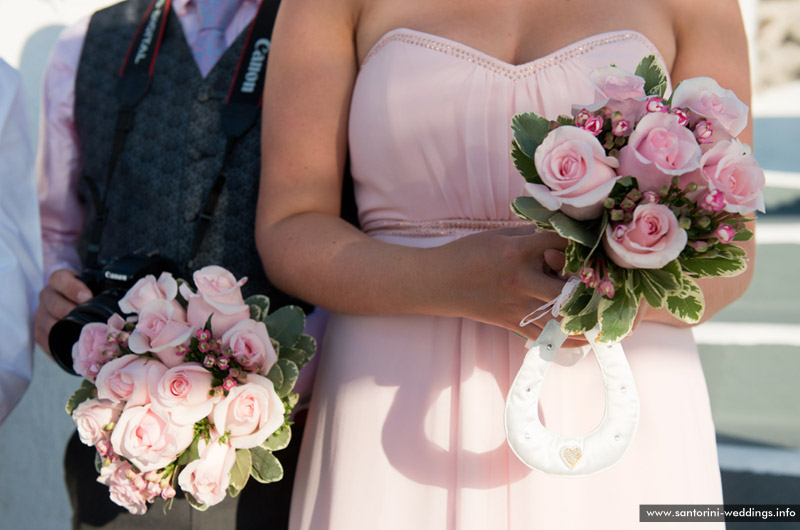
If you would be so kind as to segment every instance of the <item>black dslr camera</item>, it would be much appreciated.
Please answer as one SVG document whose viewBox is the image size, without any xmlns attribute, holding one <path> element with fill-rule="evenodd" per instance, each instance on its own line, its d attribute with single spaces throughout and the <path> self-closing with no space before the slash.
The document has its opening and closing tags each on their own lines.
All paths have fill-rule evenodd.
<svg viewBox="0 0 800 530">
<path fill-rule="evenodd" d="M 178 273 L 178 267 L 168 259 L 156 253 L 154 254 L 133 254 L 115 259 L 102 268 L 86 269 L 78 278 L 90 288 L 95 297 L 79 305 L 54 325 L 49 334 L 48 341 L 52 356 L 65 371 L 77 376 L 73 368 L 72 351 L 73 345 L 78 341 L 83 325 L 94 322 L 105 322 L 115 313 L 121 313 L 118 302 L 138 280 L 149 274 L 157 276 L 163 272 Z"/>
</svg>

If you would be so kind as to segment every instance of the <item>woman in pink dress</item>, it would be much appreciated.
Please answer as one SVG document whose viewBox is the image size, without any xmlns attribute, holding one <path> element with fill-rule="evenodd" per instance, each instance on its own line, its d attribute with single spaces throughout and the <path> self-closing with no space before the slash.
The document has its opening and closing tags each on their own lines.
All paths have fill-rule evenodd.
<svg viewBox="0 0 800 530">
<path fill-rule="evenodd" d="M 619 0 L 524 1 L 364 0 L 286 0 L 281 8 L 270 54 L 264 111 L 263 168 L 257 236 L 268 274 L 280 288 L 332 311 L 295 483 L 291 528 L 317 530 L 570 529 L 618 529 L 639 527 L 639 504 L 722 503 L 713 427 L 704 377 L 690 330 L 660 311 L 649 310 L 624 345 L 640 393 L 642 422 L 626 456 L 612 469 L 587 478 L 561 478 L 530 470 L 514 456 L 503 437 L 504 400 L 525 353 L 524 340 L 511 331 L 537 337 L 540 326 L 518 327 L 523 315 L 559 294 L 564 281 L 545 271 L 545 261 L 556 268 L 564 242 L 552 234 L 540 234 L 516 221 L 508 206 L 525 185 L 510 160 L 510 119 L 515 112 L 533 111 L 551 118 L 569 113 L 572 103 L 595 101 L 589 71 L 612 63 L 632 71 L 643 56 L 655 54 L 670 73 L 672 82 L 701 75 L 713 77 L 747 103 L 749 90 L 746 44 L 735 0 L 708 2 Z M 540 400 L 540 415 L 549 429 L 568 436 L 586 432 L 601 420 L 604 408 L 602 379 L 592 354 L 568 367 L 569 349 L 564 351 L 565 362 L 550 369 Z M 742 294 L 753 268 L 745 276 L 704 282 L 707 318 Z M 362 230 L 338 220 L 343 167 L 349 151 Z"/>
</svg>

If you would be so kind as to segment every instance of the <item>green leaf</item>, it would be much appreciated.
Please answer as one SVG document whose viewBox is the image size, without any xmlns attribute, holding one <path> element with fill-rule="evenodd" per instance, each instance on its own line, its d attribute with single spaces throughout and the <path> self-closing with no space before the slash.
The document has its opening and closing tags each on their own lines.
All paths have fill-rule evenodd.
<svg viewBox="0 0 800 530">
<path fill-rule="evenodd" d="M 746 252 L 743 248 L 738 245 L 734 244 L 724 244 L 720 243 L 716 245 L 717 255 L 724 257 L 734 258 L 735 257 L 746 257 Z"/>
<path fill-rule="evenodd" d="M 262 321 L 268 314 L 270 305 L 270 301 L 268 297 L 260 294 L 249 296 L 245 301 L 245 303 L 250 306 L 250 318 L 257 321 Z"/>
<path fill-rule="evenodd" d="M 738 230 L 734 237 L 733 241 L 746 241 L 752 239 L 753 235 L 753 232 L 745 228 Z"/>
<path fill-rule="evenodd" d="M 287 411 L 294 409 L 294 408 L 298 402 L 299 398 L 299 393 L 291 393 L 286 396 L 283 399 L 284 404 Z"/>
<path fill-rule="evenodd" d="M 667 309 L 673 316 L 686 323 L 694 324 L 700 321 L 704 311 L 704 296 L 698 284 L 684 274 L 683 281 L 683 288 L 680 294 L 667 297 L 666 304 Z"/>
<path fill-rule="evenodd" d="M 515 141 L 512 141 L 512 145 L 511 156 L 515 166 L 521 175 L 524 177 L 527 182 L 539 184 L 543 184 L 534 163 L 533 159 L 527 156 L 519 147 Z"/>
<path fill-rule="evenodd" d="M 663 307 L 668 294 L 677 294 L 681 288 L 680 280 L 676 280 L 674 273 L 674 266 L 669 264 L 670 270 L 658 269 L 639 269 L 631 270 L 637 285 L 636 294 L 645 298 L 649 305 L 655 308 L 659 308 Z"/>
<path fill-rule="evenodd" d="M 660 64 L 654 55 L 650 55 L 643 58 L 638 65 L 635 71 L 635 75 L 642 77 L 645 81 L 644 91 L 647 95 L 663 97 L 666 91 L 667 83 L 667 77 L 665 72 Z"/>
<path fill-rule="evenodd" d="M 674 86 L 670 95 L 666 102 L 670 107 L 672 106 L 672 102 L 675 92 L 680 85 L 681 85 L 683 81 L 680 81 Z"/>
<path fill-rule="evenodd" d="M 570 297 L 562 306 L 559 311 L 559 315 L 566 317 L 577 316 L 584 310 L 593 298 L 594 290 L 589 288 L 581 282 Z"/>
<path fill-rule="evenodd" d="M 99 452 L 96 452 L 94 461 L 95 469 L 98 474 L 100 474 L 102 469 L 103 465 L 104 458 L 101 456 Z"/>
<path fill-rule="evenodd" d="M 80 403 L 96 396 L 96 386 L 84 378 L 79 388 L 69 397 L 65 407 L 67 414 L 71 416 L 74 410 Z"/>
<path fill-rule="evenodd" d="M 588 304 L 579 312 L 577 316 L 583 316 L 587 315 L 591 313 L 595 313 L 599 306 L 600 302 L 604 297 L 600 292 L 595 289 L 590 289 L 592 292 L 592 297 Z"/>
<path fill-rule="evenodd" d="M 511 125 L 515 142 L 523 153 L 533 160 L 535 151 L 542 142 L 549 131 L 550 124 L 548 119 L 534 113 L 520 113 L 513 116 Z"/>
<path fill-rule="evenodd" d="M 250 476 L 252 464 L 251 449 L 237 449 L 235 462 L 230 472 L 230 485 L 240 491 L 244 488 Z"/>
<path fill-rule="evenodd" d="M 177 465 L 183 466 L 191 462 L 200 458 L 198 447 L 199 442 L 201 434 L 197 433 L 188 448 L 181 453 L 177 461 Z"/>
<path fill-rule="evenodd" d="M 282 347 L 290 347 L 294 346 L 300 337 L 305 326 L 305 315 L 302 310 L 298 306 L 288 305 L 280 308 L 268 316 L 265 321 L 268 331 L 269 336 L 279 342 Z"/>
<path fill-rule="evenodd" d="M 666 289 L 646 273 L 642 270 L 634 270 L 633 273 L 636 278 L 636 282 L 637 286 L 634 293 L 638 296 L 644 297 L 648 304 L 655 308 L 662 308 L 665 302 L 667 294 Z"/>
<path fill-rule="evenodd" d="M 636 316 L 639 304 L 639 298 L 631 294 L 626 287 L 618 290 L 615 294 L 614 298 L 610 300 L 604 297 L 600 302 L 598 309 L 601 330 L 600 339 L 604 342 L 613 342 L 618 341 L 625 337 L 631 330 Z"/>
<path fill-rule="evenodd" d="M 276 387 L 276 392 L 280 398 L 289 394 L 293 389 L 299 374 L 299 369 L 295 363 L 287 359 L 278 359 L 277 364 L 279 367 L 283 374 L 283 379 L 281 387 Z"/>
<path fill-rule="evenodd" d="M 250 449 L 252 456 L 252 461 L 251 476 L 260 483 L 268 483 L 278 481 L 283 478 L 283 469 L 278 459 L 272 453 L 272 452 L 261 447 L 255 447 Z"/>
<path fill-rule="evenodd" d="M 701 255 L 693 258 L 682 258 L 680 261 L 682 268 L 696 278 L 715 277 L 730 277 L 740 275 L 746 268 L 746 262 L 744 258 L 740 256 L 729 258 L 723 256 L 706 258 Z"/>
<path fill-rule="evenodd" d="M 542 205 L 534 198 L 530 196 L 517 197 L 511 204 L 511 208 L 514 213 L 521 218 L 542 223 L 549 224 L 549 219 L 555 213 Z"/>
<path fill-rule="evenodd" d="M 565 264 L 563 272 L 577 274 L 585 263 L 589 256 L 589 248 L 574 241 L 570 240 L 564 252 L 565 254 Z"/>
<path fill-rule="evenodd" d="M 287 425 L 283 425 L 268 438 L 261 446 L 263 448 L 271 451 L 275 451 L 284 449 L 289 445 L 291 438 L 291 430 Z"/>
<path fill-rule="evenodd" d="M 191 506 L 199 511 L 207 511 L 210 506 L 201 503 L 197 500 L 188 492 L 184 492 L 186 499 Z"/>
<path fill-rule="evenodd" d="M 241 490 L 235 488 L 231 485 L 230 484 L 226 491 L 231 498 L 236 498 L 241 492 Z"/>
<path fill-rule="evenodd" d="M 277 361 L 272 367 L 266 376 L 269 380 L 273 382 L 274 387 L 276 391 L 283 386 L 284 378 L 283 372 Z"/>
<path fill-rule="evenodd" d="M 563 237 L 577 242 L 591 249 L 595 247 L 601 235 L 600 228 L 602 223 L 597 220 L 587 221 L 578 221 L 571 218 L 560 212 L 555 212 L 549 219 L 550 223 L 559 235 Z"/>
<path fill-rule="evenodd" d="M 681 265 L 678 259 L 676 259 L 671 261 L 660 270 L 668 272 L 673 276 L 676 284 L 680 287 L 682 284 L 682 277 L 683 275 Z"/>
<path fill-rule="evenodd" d="M 597 325 L 598 319 L 598 313 L 596 309 L 588 313 L 571 317 L 566 317 L 562 320 L 561 327 L 562 331 L 568 334 L 582 334 L 592 329 Z"/>
<path fill-rule="evenodd" d="M 559 115 L 556 120 L 559 125 L 569 125 L 573 126 L 574 124 L 574 118 L 570 116 L 566 115 Z"/>
<path fill-rule="evenodd" d="M 604 209 L 603 214 L 600 220 L 600 223 L 597 229 L 598 233 L 597 239 L 595 243 L 591 248 L 587 257 L 587 259 L 592 256 L 599 246 L 607 227 L 609 220 L 609 215 L 608 210 Z"/>
<path fill-rule="evenodd" d="M 295 348 L 288 347 L 284 347 L 279 349 L 279 358 L 287 359 L 291 361 L 300 368 L 302 366 L 306 364 L 307 360 L 305 352 L 299 349 Z"/>
<path fill-rule="evenodd" d="M 191 284 L 183 278 L 177 278 L 176 280 L 177 286 L 177 290 L 176 299 L 181 306 L 186 310 L 188 306 L 188 301 L 182 296 L 180 287 L 185 284 L 191 289 Z"/>
<path fill-rule="evenodd" d="M 317 347 L 317 342 L 315 338 L 309 335 L 303 334 L 298 341 L 294 347 L 301 350 L 304 352 L 306 358 L 306 362 L 310 361 L 316 353 Z"/>
</svg>

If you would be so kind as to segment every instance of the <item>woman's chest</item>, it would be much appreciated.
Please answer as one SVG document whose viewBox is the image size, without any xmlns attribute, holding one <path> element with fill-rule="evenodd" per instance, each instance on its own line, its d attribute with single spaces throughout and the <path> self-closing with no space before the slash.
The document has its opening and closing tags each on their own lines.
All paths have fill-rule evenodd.
<svg viewBox="0 0 800 530">
<path fill-rule="evenodd" d="M 363 61 L 370 49 L 388 32 L 397 28 L 409 28 L 462 43 L 506 63 L 514 65 L 528 63 L 585 38 L 614 30 L 634 30 L 643 34 L 657 46 L 670 70 L 674 59 L 676 46 L 671 13 L 667 2 L 640 0 L 598 1 L 584 0 L 538 1 L 512 0 L 495 1 L 475 0 L 408 0 L 401 2 L 390 0 L 365 0 L 358 17 L 356 36 L 359 64 Z"/>
</svg>

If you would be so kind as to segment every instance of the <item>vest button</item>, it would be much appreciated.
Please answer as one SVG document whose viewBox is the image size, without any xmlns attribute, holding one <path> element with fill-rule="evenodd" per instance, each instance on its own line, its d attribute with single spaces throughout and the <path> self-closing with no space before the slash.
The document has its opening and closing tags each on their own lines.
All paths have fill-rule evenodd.
<svg viewBox="0 0 800 530">
<path fill-rule="evenodd" d="M 209 88 L 206 86 L 201 86 L 197 93 L 196 98 L 198 102 L 204 103 L 210 100 L 211 96 Z"/>
<path fill-rule="evenodd" d="M 189 212 L 184 215 L 185 222 L 190 223 L 195 221 L 197 217 L 197 214 L 193 212 Z"/>
</svg>

